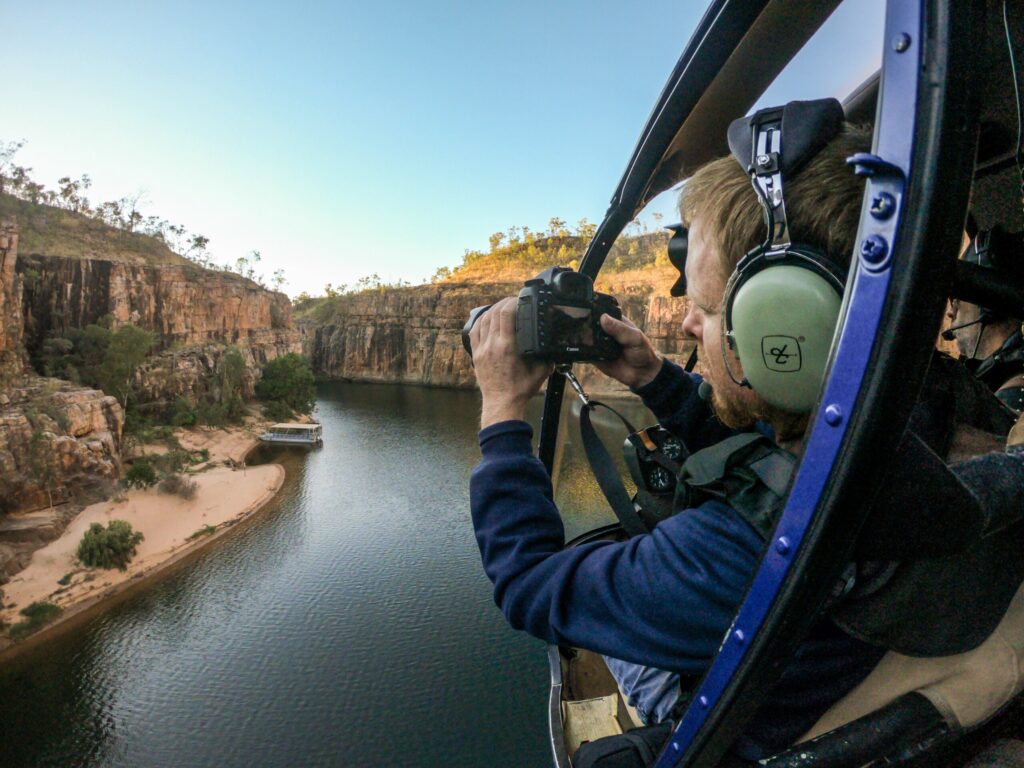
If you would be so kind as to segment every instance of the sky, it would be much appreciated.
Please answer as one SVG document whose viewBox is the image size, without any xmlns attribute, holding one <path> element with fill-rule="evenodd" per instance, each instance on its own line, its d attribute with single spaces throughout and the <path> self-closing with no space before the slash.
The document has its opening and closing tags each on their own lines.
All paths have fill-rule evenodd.
<svg viewBox="0 0 1024 768">
<path fill-rule="evenodd" d="M 624 3 L 607 0 L 522 0 L 504 4 L 462 1 L 204 2 L 0 0 L 4 42 L 4 112 L 0 141 L 26 140 L 17 160 L 51 189 L 60 176 L 90 174 L 92 203 L 144 191 L 143 213 L 154 214 L 208 237 L 216 261 L 229 263 L 255 249 L 262 253 L 261 271 L 285 270 L 285 292 L 321 294 L 325 283 L 348 284 L 375 272 L 385 281 L 422 282 L 442 266 L 455 267 L 466 249 L 487 250 L 488 235 L 515 225 L 543 231 L 551 217 L 599 222 L 665 81 L 704 11 L 705 3 L 685 0 Z M 848 93 L 877 67 L 881 56 L 883 0 L 846 0 L 762 98 L 761 105 Z M 649 205 L 642 218 L 656 211 L 673 221 L 673 195 L 665 193 Z"/>
</svg>

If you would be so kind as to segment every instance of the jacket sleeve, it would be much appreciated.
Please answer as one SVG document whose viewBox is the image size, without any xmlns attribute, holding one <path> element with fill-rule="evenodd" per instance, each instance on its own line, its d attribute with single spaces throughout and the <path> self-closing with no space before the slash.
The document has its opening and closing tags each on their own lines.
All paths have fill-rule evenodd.
<svg viewBox="0 0 1024 768">
<path fill-rule="evenodd" d="M 684 441 L 689 451 L 693 452 L 718 442 L 736 433 L 722 424 L 714 415 L 709 404 L 698 395 L 698 388 L 703 379 L 698 374 L 688 373 L 671 360 L 665 359 L 656 378 L 642 387 L 633 389 L 634 393 L 641 397 L 645 406 L 651 410 L 661 425 Z"/>
<path fill-rule="evenodd" d="M 471 477 L 472 516 L 485 570 L 494 585 L 494 599 L 512 625 L 550 643 L 571 644 L 626 660 L 690 674 L 700 671 L 719 645 L 758 562 L 762 544 L 756 533 L 730 508 L 716 501 L 685 511 L 661 523 L 654 532 L 622 543 L 599 542 L 564 550 L 564 532 L 546 470 L 532 452 L 532 430 L 526 422 L 512 421 L 490 426 L 479 434 L 483 458 Z"/>
</svg>

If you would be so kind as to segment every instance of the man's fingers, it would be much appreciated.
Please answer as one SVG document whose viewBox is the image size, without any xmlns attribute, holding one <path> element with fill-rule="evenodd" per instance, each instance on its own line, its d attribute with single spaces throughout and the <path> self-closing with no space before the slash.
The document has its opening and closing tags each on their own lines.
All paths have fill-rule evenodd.
<svg viewBox="0 0 1024 768">
<path fill-rule="evenodd" d="M 482 314 L 474 325 L 471 335 L 472 348 L 476 349 L 480 342 L 485 339 L 490 331 L 491 318 L 494 307 L 491 307 Z M 473 338 L 473 334 L 476 334 L 476 339 Z"/>
<path fill-rule="evenodd" d="M 635 347 L 644 346 L 643 335 L 641 331 L 632 323 L 627 320 L 619 320 L 607 314 L 603 314 L 600 319 L 602 328 L 620 344 L 624 347 Z"/>
<path fill-rule="evenodd" d="M 504 300 L 492 309 L 499 311 L 498 320 L 501 335 L 509 337 L 514 339 L 516 331 L 516 315 L 518 299 L 511 297 Z"/>
</svg>

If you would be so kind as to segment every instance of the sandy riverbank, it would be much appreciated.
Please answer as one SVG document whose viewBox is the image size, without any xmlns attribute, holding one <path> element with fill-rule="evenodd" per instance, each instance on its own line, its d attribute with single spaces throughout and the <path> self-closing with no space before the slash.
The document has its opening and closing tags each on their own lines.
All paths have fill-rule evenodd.
<svg viewBox="0 0 1024 768">
<path fill-rule="evenodd" d="M 233 525 L 257 511 L 272 499 L 284 481 L 284 470 L 279 464 L 242 468 L 245 456 L 258 441 L 252 432 L 242 429 L 186 431 L 176 435 L 183 447 L 192 450 L 207 449 L 210 453 L 210 467 L 191 476 L 198 486 L 196 496 L 190 500 L 159 493 L 156 488 L 123 492 L 121 498 L 87 506 L 59 537 L 34 553 L 28 566 L 3 585 L 3 604 L 0 619 L 12 624 L 24 619 L 18 611 L 36 601 L 52 602 L 64 609 L 59 620 L 50 627 L 153 575 L 214 540 Z M 126 571 L 84 568 L 74 560 L 77 546 L 91 523 L 106 523 L 112 520 L 124 520 L 146 536 Z M 226 460 L 241 466 L 234 468 L 223 465 Z M 70 581 L 64 585 L 57 583 L 70 574 Z M 0 649 L 12 641 L 0 641 Z"/>
</svg>

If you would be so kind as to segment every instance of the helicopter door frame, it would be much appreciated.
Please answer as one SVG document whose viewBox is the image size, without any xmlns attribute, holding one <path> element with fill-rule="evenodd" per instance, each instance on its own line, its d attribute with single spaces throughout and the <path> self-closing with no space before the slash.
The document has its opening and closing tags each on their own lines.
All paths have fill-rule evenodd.
<svg viewBox="0 0 1024 768">
<path fill-rule="evenodd" d="M 973 167 L 977 109 L 976 66 L 985 8 L 946 0 L 915 2 L 887 1 L 885 43 L 873 153 L 859 157 L 858 170 L 868 177 L 858 233 L 855 276 L 848 285 L 823 393 L 790 496 L 747 595 L 680 724 L 656 766 L 715 766 L 741 731 L 816 618 L 848 557 L 867 510 L 861 500 L 877 487 L 921 385 L 951 285 Z M 541 445 L 555 433 L 562 390 L 556 381 L 546 400 Z M 625 207 L 613 205 L 594 241 L 624 224 Z M 592 243 L 581 269 L 592 267 L 595 276 L 607 251 L 605 242 Z M 892 196 L 896 207 L 885 218 L 872 213 L 871 201 L 884 193 Z M 713 30 L 699 27 L 693 39 L 705 44 Z M 721 18 L 729 3 L 713 3 L 704 21 L 717 9 Z M 633 161 L 618 191 L 624 190 L 637 163 Z M 934 325 L 912 320 L 934 316 Z"/>
</svg>

